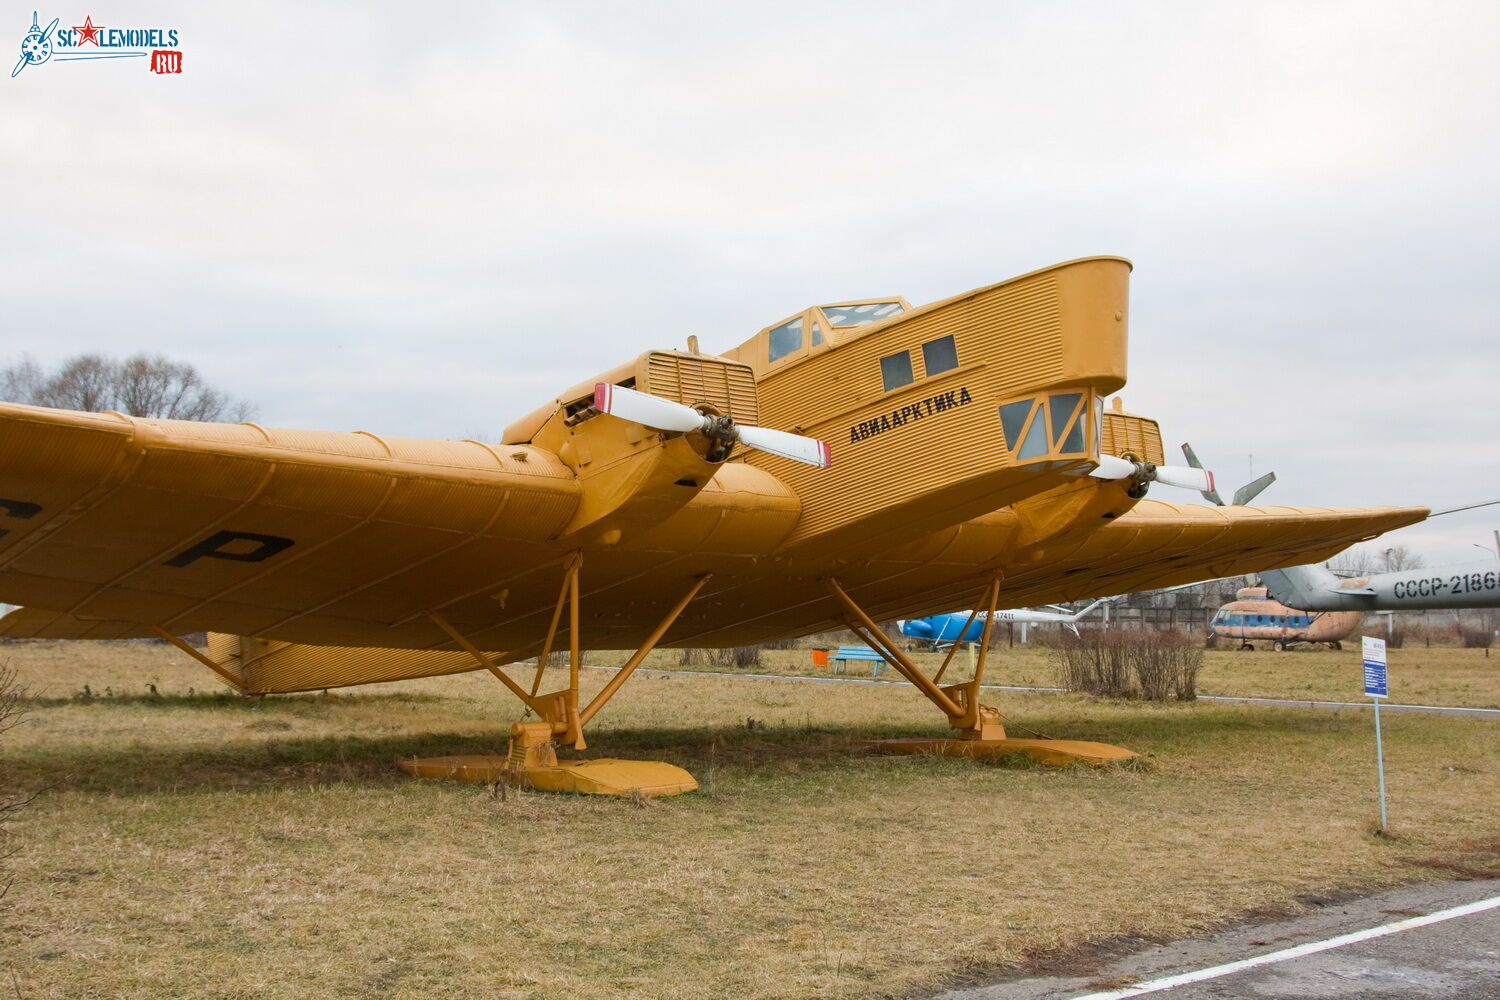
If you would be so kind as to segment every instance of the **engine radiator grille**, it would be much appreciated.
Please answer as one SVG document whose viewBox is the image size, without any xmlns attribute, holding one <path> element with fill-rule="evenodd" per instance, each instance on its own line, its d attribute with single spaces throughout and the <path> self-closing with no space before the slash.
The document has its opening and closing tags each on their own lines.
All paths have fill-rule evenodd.
<svg viewBox="0 0 1500 1000">
<path fill-rule="evenodd" d="M 651 352 L 644 369 L 645 384 L 636 387 L 653 395 L 678 401 L 689 406 L 704 403 L 744 424 L 755 425 L 759 423 L 756 387 L 752 369 L 747 365 L 718 358 L 708 358 L 665 352 Z"/>
</svg>

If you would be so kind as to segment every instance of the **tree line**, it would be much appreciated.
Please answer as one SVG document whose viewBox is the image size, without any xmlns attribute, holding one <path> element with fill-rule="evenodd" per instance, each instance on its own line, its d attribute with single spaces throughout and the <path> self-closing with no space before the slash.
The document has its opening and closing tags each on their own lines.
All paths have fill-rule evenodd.
<svg viewBox="0 0 1500 1000">
<path fill-rule="evenodd" d="M 152 354 L 138 354 L 119 360 L 101 354 L 85 353 L 64 360 L 52 369 L 46 369 L 28 356 L 0 371 L 0 400 L 81 411 L 114 411 L 136 417 L 227 422 L 243 421 L 252 418 L 255 407 L 209 384 L 194 366 Z"/>
</svg>

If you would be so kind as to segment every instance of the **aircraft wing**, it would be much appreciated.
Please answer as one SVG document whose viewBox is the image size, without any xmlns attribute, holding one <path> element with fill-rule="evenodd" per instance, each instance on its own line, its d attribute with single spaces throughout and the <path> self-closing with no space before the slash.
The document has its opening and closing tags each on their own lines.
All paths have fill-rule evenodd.
<svg viewBox="0 0 1500 1000">
<path fill-rule="evenodd" d="M 505 566 L 535 565 L 557 556 L 547 547 L 577 510 L 579 489 L 571 469 L 544 448 L 388 438 L 371 434 L 270 430 L 256 426 L 141 419 L 0 403 L 0 600 L 28 606 L 4 619 L 4 634 L 108 639 L 143 634 L 137 623 L 157 623 L 178 634 L 207 628 L 253 635 L 292 621 L 318 641 L 368 646 L 373 636 L 389 635 L 394 646 L 431 644 L 431 622 L 420 622 L 421 634 L 403 635 L 403 624 L 439 602 L 503 575 Z"/>
<path fill-rule="evenodd" d="M 1070 541 L 1064 538 L 1048 546 L 1039 564 L 1012 566 L 1006 575 L 1005 598 L 1016 603 L 1080 599 L 1105 594 L 1129 593 L 1324 560 L 1352 544 L 1426 518 L 1427 507 L 1328 508 L 1316 507 L 1219 507 L 1144 500 L 1129 512 L 1096 531 Z"/>
<path fill-rule="evenodd" d="M 0 617 L 0 635 L 9 638 L 40 638 L 74 640 L 111 640 L 145 638 L 155 638 L 158 634 L 148 626 L 139 623 L 115 620 L 83 618 L 36 608 L 22 607 Z"/>
<path fill-rule="evenodd" d="M 203 630 L 326 646 L 421 650 L 452 649 L 451 638 L 425 614 L 435 608 L 483 649 L 527 654 L 545 632 L 568 552 L 560 538 L 580 508 L 583 491 L 571 468 L 548 449 L 214 424 L 149 420 L 0 404 L 0 600 L 28 607 L 0 621 L 0 635 L 111 639 L 142 634 L 143 623 L 179 634 Z M 1357 541 L 1421 519 L 1425 508 L 1234 508 L 1144 501 L 1094 530 L 1065 529 L 1027 547 L 1012 507 L 914 540 L 909 550 L 872 550 L 864 560 L 775 555 L 801 506 L 776 478 L 747 464 L 728 462 L 684 508 L 617 546 L 597 545 L 587 553 L 585 639 L 590 648 L 634 648 L 699 574 L 716 576 L 664 642 L 670 645 L 739 645 L 838 627 L 842 613 L 822 581 L 836 575 L 874 615 L 904 619 L 971 604 L 991 573 L 1004 574 L 1003 602 L 1013 607 L 1082 599 L 1321 560 Z"/>
</svg>

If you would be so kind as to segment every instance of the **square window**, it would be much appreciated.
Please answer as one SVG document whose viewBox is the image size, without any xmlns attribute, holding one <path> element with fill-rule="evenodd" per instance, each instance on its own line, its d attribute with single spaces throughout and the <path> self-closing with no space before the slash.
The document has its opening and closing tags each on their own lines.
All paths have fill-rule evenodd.
<svg viewBox="0 0 1500 1000">
<path fill-rule="evenodd" d="M 929 376 L 958 367 L 955 342 L 953 336 L 948 336 L 925 343 L 922 347 L 925 373 Z"/>
<path fill-rule="evenodd" d="M 910 352 L 903 351 L 896 354 L 887 356 L 881 359 L 881 366 L 885 392 L 913 383 L 914 378 Z"/>
<path fill-rule="evenodd" d="M 769 352 L 768 361 L 773 362 L 803 348 L 803 319 L 799 317 L 771 330 L 769 336 Z"/>
</svg>

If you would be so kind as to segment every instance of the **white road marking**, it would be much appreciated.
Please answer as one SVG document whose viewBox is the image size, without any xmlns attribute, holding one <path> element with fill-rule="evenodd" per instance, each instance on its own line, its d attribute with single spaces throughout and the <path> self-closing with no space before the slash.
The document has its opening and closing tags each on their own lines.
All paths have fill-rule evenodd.
<svg viewBox="0 0 1500 1000">
<path fill-rule="evenodd" d="M 1229 975 L 1252 968 L 1281 962 L 1447 920 L 1500 907 L 1500 895 L 1481 901 L 1348 934 L 1318 942 L 1314 942 L 1214 967 L 1151 981 L 1122 990 L 1089 994 L 1073 998 L 1073 1000 L 1120 1000 Z"/>
</svg>

